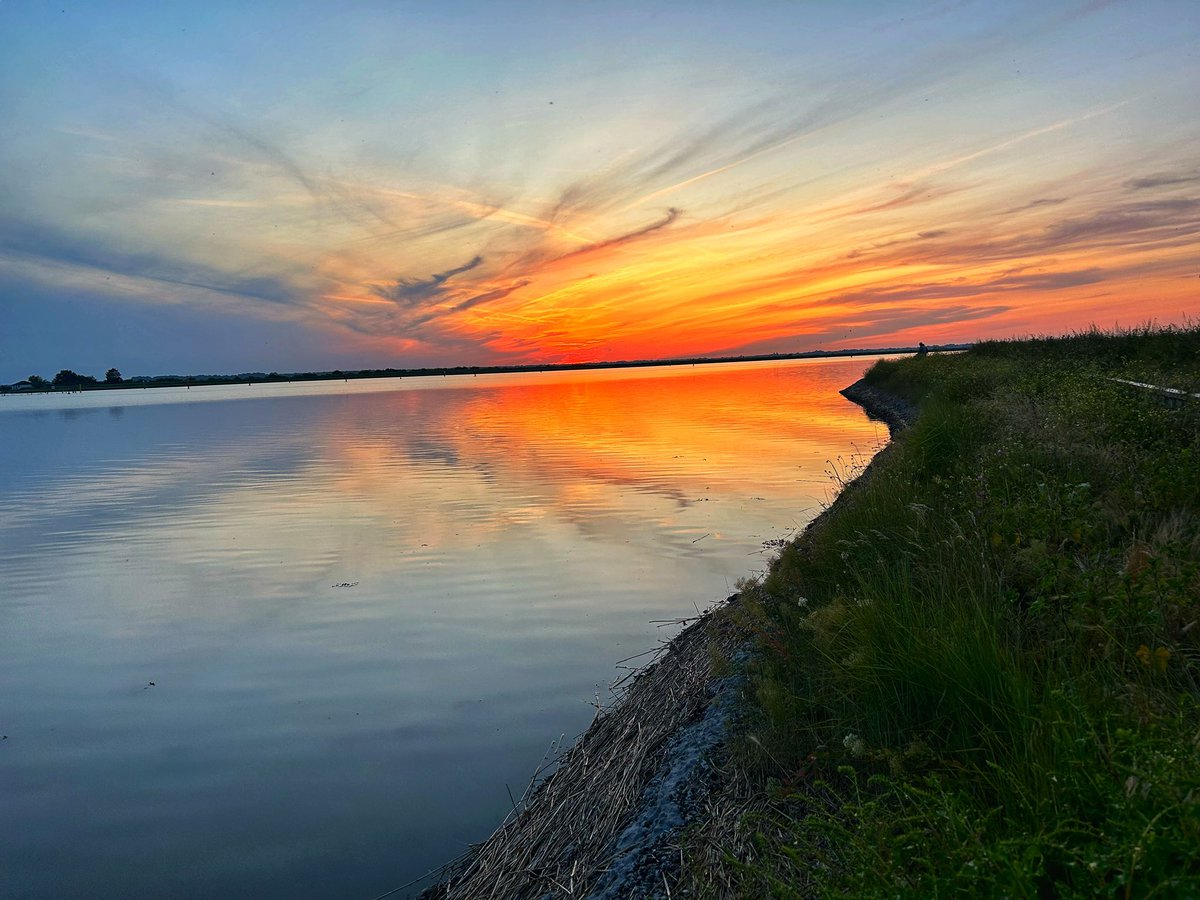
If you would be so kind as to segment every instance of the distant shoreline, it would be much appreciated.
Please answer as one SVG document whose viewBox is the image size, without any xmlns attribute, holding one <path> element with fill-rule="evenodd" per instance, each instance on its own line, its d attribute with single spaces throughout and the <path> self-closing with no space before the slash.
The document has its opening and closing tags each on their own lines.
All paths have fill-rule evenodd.
<svg viewBox="0 0 1200 900">
<path fill-rule="evenodd" d="M 919 347 L 901 347 L 846 349 L 778 354 L 593 362 L 488 366 L 460 366 L 402 369 L 392 368 L 290 373 L 243 373 L 235 375 L 180 375 L 136 376 L 113 383 L 100 381 L 60 385 L 37 386 L 24 382 L 0 386 L 0 393 L 54 393 L 137 389 L 142 388 L 341 380 L 382 378 L 523 373 L 719 364 L 727 363 L 837 358 L 917 353 Z M 968 349 L 969 344 L 928 345 L 928 352 L 946 352 Z"/>
</svg>

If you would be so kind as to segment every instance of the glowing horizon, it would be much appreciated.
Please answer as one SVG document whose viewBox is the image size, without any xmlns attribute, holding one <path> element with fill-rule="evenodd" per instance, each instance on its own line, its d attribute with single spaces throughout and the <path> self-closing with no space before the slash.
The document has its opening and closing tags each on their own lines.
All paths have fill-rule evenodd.
<svg viewBox="0 0 1200 900">
<path fill-rule="evenodd" d="M 131 372 L 277 370 L 560 362 L 765 353 L 968 340 L 1150 321 L 1182 322 L 1199 312 L 1195 248 L 1200 229 L 1200 121 L 1195 114 L 1200 7 L 1168 1 L 1150 5 L 916 4 L 827 8 L 619 6 L 570 13 L 539 4 L 516 5 L 501 18 L 481 3 L 450 11 L 263 7 L 140 5 L 0 10 L 0 110 L 16 127 L 0 150 L 0 302 L 10 323 L 0 338 L 0 381 L 56 366 Z"/>
</svg>

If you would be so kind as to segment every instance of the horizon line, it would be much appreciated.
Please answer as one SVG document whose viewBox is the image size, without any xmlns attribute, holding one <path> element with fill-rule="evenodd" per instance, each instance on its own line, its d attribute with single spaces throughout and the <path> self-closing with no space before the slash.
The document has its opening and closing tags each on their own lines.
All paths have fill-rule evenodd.
<svg viewBox="0 0 1200 900">
<path fill-rule="evenodd" d="M 339 378 L 417 377 L 456 374 L 498 374 L 532 372 L 713 364 L 778 360 L 915 353 L 920 346 L 846 348 L 779 353 L 718 356 L 698 356 L 559 363 L 520 363 L 489 365 L 454 365 L 411 368 L 377 367 L 354 369 L 313 370 L 300 372 L 245 372 L 236 374 L 140 375 L 125 377 L 119 382 L 102 381 L 75 373 L 92 380 L 57 386 L 48 379 L 45 386 L 34 386 L 26 379 L 2 385 L 10 392 L 47 392 L 57 390 L 88 390 L 212 383 L 314 380 L 328 380 Z M 973 342 L 957 342 L 925 346 L 929 352 L 955 351 L 970 347 Z M 14 391 L 17 385 L 30 385 Z"/>
</svg>

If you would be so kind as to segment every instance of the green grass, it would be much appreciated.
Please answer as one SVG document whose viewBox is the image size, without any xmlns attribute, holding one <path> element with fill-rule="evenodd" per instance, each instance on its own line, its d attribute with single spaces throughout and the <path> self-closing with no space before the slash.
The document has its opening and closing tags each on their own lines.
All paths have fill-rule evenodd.
<svg viewBox="0 0 1200 900">
<path fill-rule="evenodd" d="M 765 578 L 745 592 L 758 623 L 763 652 L 752 675 L 759 707 L 745 755 L 783 811 L 759 823 L 759 862 L 738 865 L 740 888 L 746 896 L 1200 896 L 1200 401 L 1170 410 L 1150 395 L 1108 380 L 1117 376 L 1194 389 L 1200 373 L 1200 328 L 985 343 L 965 354 L 877 363 L 866 378 L 919 404 L 920 419 L 882 456 L 821 529 L 785 549 Z"/>
</svg>

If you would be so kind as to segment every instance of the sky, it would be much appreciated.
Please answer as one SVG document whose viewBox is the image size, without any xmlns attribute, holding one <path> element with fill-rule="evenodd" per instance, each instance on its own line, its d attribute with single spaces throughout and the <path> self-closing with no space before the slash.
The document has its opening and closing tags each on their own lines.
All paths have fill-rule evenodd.
<svg viewBox="0 0 1200 900">
<path fill-rule="evenodd" d="M 1200 306 L 1200 2 L 1148 2 L 608 2 L 167 3 L 0 1 L 0 382 L 67 368 L 100 376 L 111 365 L 128 375 L 611 360 L 936 343 L 1198 319 Z"/>
</svg>

